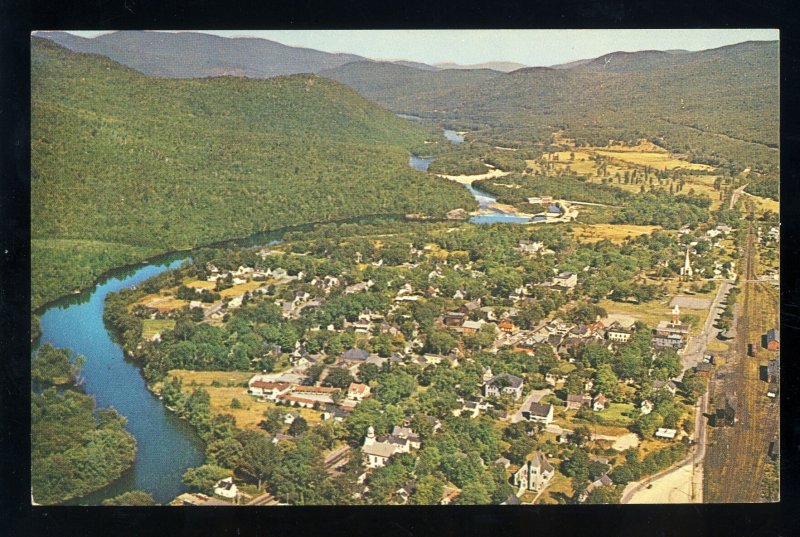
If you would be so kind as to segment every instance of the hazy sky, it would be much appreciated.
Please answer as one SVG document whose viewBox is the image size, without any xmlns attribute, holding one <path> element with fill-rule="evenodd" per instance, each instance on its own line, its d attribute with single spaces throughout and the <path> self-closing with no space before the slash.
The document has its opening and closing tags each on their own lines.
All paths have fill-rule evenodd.
<svg viewBox="0 0 800 537">
<path fill-rule="evenodd" d="M 490 61 L 511 61 L 533 66 L 545 66 L 603 55 L 610 52 L 621 51 L 685 49 L 693 51 L 718 47 L 750 40 L 778 40 L 778 30 L 771 29 L 649 30 L 374 30 L 337 30 L 201 31 L 207 33 L 228 37 L 256 37 L 268 39 L 288 45 L 312 48 L 329 52 L 348 52 L 375 59 L 403 59 L 427 63 L 450 62 L 469 64 Z M 86 38 L 107 32 L 91 31 L 71 31 Z"/>
</svg>

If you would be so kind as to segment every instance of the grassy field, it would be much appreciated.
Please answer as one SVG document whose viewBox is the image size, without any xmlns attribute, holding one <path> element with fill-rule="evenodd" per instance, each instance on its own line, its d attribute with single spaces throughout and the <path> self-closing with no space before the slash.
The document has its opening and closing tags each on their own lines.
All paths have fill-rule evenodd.
<svg viewBox="0 0 800 537">
<path fill-rule="evenodd" d="M 167 330 L 171 330 L 175 325 L 175 321 L 170 319 L 145 319 L 143 322 L 143 333 L 142 335 L 144 339 L 149 340 L 157 333 L 162 333 Z"/>
<path fill-rule="evenodd" d="M 236 296 L 241 295 L 248 291 L 251 291 L 258 288 L 263 286 L 266 282 L 256 281 L 252 281 L 233 286 L 227 289 L 222 290 L 220 294 L 223 298 Z"/>
<path fill-rule="evenodd" d="M 618 175 L 623 176 L 636 170 L 640 172 L 646 167 L 656 170 L 668 170 L 681 169 L 685 171 L 714 171 L 713 167 L 702 164 L 695 164 L 676 157 L 667 151 L 647 141 L 643 141 L 634 146 L 620 144 L 607 147 L 582 148 L 573 152 L 569 151 L 559 151 L 542 154 L 542 160 L 549 164 L 542 167 L 537 160 L 526 160 L 527 166 L 536 173 L 553 176 L 563 173 L 571 173 L 586 176 L 589 182 L 599 184 Z M 712 201 L 711 210 L 717 210 L 721 204 L 718 191 L 713 188 L 715 177 L 706 175 L 684 175 L 685 187 L 677 194 L 707 195 Z M 641 184 L 622 184 L 614 180 L 610 185 L 625 191 L 636 194 L 640 192 Z M 606 164 L 605 176 L 599 176 L 595 157 L 604 157 Z M 760 198 L 759 206 L 765 209 L 777 206 L 777 202 L 768 199 Z"/>
<path fill-rule="evenodd" d="M 644 303 L 636 304 L 612 301 L 608 299 L 603 299 L 597 304 L 606 310 L 608 314 L 621 314 L 645 323 L 650 327 L 654 327 L 662 320 L 671 320 L 671 308 L 669 304 L 670 300 L 656 300 Z M 701 329 L 709 313 L 708 309 L 697 309 L 681 308 L 681 314 L 694 315 L 699 319 L 693 324 L 690 330 L 690 334 L 695 334 Z M 677 282 L 668 282 L 667 286 L 671 296 L 684 294 L 677 286 Z M 697 293 L 691 296 L 697 298 L 706 298 L 712 301 L 717 290 L 710 293 Z"/>
<path fill-rule="evenodd" d="M 556 471 L 549 485 L 542 493 L 536 504 L 553 505 L 559 503 L 556 497 L 563 495 L 571 498 L 574 492 L 572 488 L 571 480 L 559 472 Z"/>
<path fill-rule="evenodd" d="M 595 150 L 596 154 L 606 157 L 616 159 L 638 166 L 646 166 L 658 170 L 670 170 L 680 168 L 690 170 L 696 170 L 709 171 L 715 168 L 704 164 L 691 163 L 685 160 L 679 159 L 666 152 L 649 152 L 628 148 L 624 148 L 609 150 Z"/>
<path fill-rule="evenodd" d="M 203 289 L 214 290 L 216 286 L 216 282 L 201 280 L 193 279 L 195 280 L 187 280 L 183 283 L 188 287 L 196 289 Z"/>
<path fill-rule="evenodd" d="M 616 244 L 621 244 L 630 238 L 634 238 L 641 235 L 649 235 L 654 231 L 663 229 L 659 226 L 647 226 L 620 224 L 621 225 L 607 224 L 594 224 L 592 225 L 575 226 L 573 230 L 573 235 L 578 242 L 587 243 L 594 243 L 607 239 Z"/>
<path fill-rule="evenodd" d="M 760 211 L 765 211 L 769 210 L 776 213 L 780 213 L 780 204 L 778 201 L 768 198 L 753 195 L 746 192 L 744 193 L 749 200 L 753 201 Z"/>
<path fill-rule="evenodd" d="M 265 411 L 278 405 L 271 402 L 260 402 L 253 396 L 248 394 L 245 384 L 254 374 L 250 372 L 231 371 L 203 371 L 171 370 L 168 375 L 180 378 L 183 383 L 183 391 L 189 393 L 197 386 L 203 386 L 208 392 L 210 396 L 212 414 L 229 414 L 234 417 L 237 427 L 254 430 L 261 430 L 259 424 L 264 418 Z M 297 411 L 310 425 L 317 425 L 321 420 L 321 411 L 287 406 L 278 407 L 287 412 Z M 234 398 L 240 402 L 241 408 L 235 409 L 231 407 L 231 403 Z M 217 386 L 212 385 L 216 382 Z"/>
<path fill-rule="evenodd" d="M 631 418 L 622 414 L 632 410 L 635 407 L 629 403 L 611 403 L 606 409 L 596 414 L 601 423 L 604 424 L 620 426 L 626 426 L 633 422 Z"/>
</svg>

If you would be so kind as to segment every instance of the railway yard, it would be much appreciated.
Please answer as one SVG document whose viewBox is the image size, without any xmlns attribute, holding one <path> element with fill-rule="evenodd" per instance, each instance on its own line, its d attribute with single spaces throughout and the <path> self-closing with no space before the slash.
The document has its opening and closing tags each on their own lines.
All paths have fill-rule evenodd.
<svg viewBox="0 0 800 537">
<path fill-rule="evenodd" d="M 709 387 L 712 411 L 724 405 L 727 398 L 736 412 L 733 425 L 725 426 L 720 423 L 708 428 L 710 433 L 705 463 L 704 502 L 713 503 L 746 503 L 776 500 L 776 494 L 765 495 L 764 489 L 775 490 L 775 483 L 765 481 L 775 479 L 777 473 L 771 463 L 771 444 L 777 445 L 780 419 L 779 397 L 768 398 L 765 373 L 768 360 L 776 357 L 776 352 L 767 350 L 761 343 L 765 332 L 778 326 L 779 308 L 779 290 L 773 284 L 758 280 L 759 256 L 756 235 L 751 224 L 744 247 L 740 300 L 736 307 L 736 339 L 730 342 L 723 366 L 719 367 Z M 754 356 L 748 355 L 748 346 L 752 342 Z"/>
</svg>

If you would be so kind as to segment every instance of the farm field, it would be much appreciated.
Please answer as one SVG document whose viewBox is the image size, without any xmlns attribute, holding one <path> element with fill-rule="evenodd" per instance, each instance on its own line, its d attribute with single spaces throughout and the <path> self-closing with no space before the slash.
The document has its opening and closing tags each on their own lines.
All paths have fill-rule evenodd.
<svg viewBox="0 0 800 537">
<path fill-rule="evenodd" d="M 602 156 L 621 160 L 627 163 L 642 167 L 646 166 L 658 170 L 663 170 L 684 169 L 689 170 L 712 171 L 714 168 L 708 165 L 688 162 L 689 161 L 676 158 L 668 152 L 649 152 L 638 150 L 634 148 L 627 147 L 613 150 L 596 149 L 595 153 Z"/>
<path fill-rule="evenodd" d="M 577 240 L 583 243 L 594 243 L 603 240 L 608 240 L 616 244 L 622 244 L 630 238 L 634 238 L 641 235 L 648 235 L 655 231 L 663 229 L 659 226 L 630 225 L 626 224 L 593 224 L 591 225 L 574 226 L 573 235 Z"/>
</svg>

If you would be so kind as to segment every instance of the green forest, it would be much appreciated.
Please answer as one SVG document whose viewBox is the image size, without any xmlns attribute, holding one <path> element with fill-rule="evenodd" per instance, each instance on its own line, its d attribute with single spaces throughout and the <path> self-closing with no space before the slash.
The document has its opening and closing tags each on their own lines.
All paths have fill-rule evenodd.
<svg viewBox="0 0 800 537">
<path fill-rule="evenodd" d="M 409 148 L 421 146 L 431 131 L 397 117 L 339 83 L 313 75 L 299 75 L 262 80 L 225 77 L 191 80 L 151 79 L 99 56 L 72 53 L 48 41 L 32 38 L 32 303 L 34 307 L 88 284 L 105 270 L 160 253 L 310 222 L 344 220 L 365 215 L 418 213 L 439 216 L 459 206 L 471 210 L 476 202 L 461 186 L 411 170 L 407 164 Z"/>
<path fill-rule="evenodd" d="M 31 481 L 33 498 L 39 504 L 54 504 L 85 495 L 112 482 L 133 464 L 136 451 L 136 441 L 125 429 L 126 419 L 113 409 L 97 409 L 93 398 L 80 392 L 76 382 L 76 375 L 82 361 L 71 357 L 69 351 L 46 344 L 33 357 L 31 368 L 34 389 L 31 394 Z"/>
<path fill-rule="evenodd" d="M 749 42 L 727 47 L 677 56 L 667 65 L 651 61 L 646 52 L 630 55 L 621 71 L 575 67 L 571 69 L 529 68 L 507 73 L 482 70 L 429 72 L 384 63 L 362 62 L 349 64 L 322 73 L 348 85 L 392 110 L 448 123 L 453 128 L 469 130 L 472 138 L 510 147 L 549 143 L 554 132 L 575 140 L 578 145 L 605 146 L 609 140 L 632 142 L 645 138 L 674 152 L 688 154 L 692 161 L 717 165 L 726 164 L 740 171 L 751 167 L 755 194 L 779 198 L 779 48 L 777 42 Z"/>
</svg>

